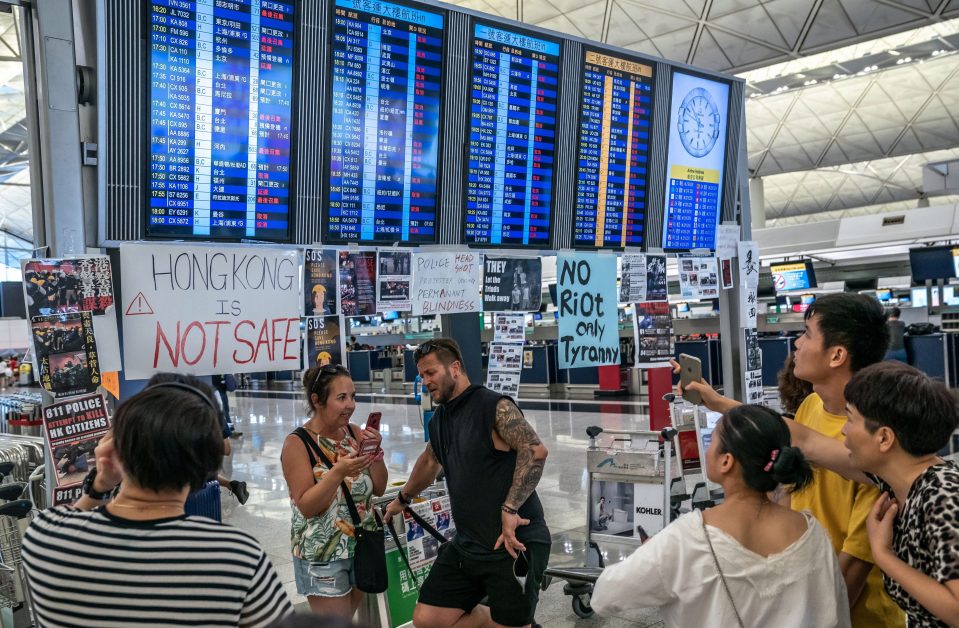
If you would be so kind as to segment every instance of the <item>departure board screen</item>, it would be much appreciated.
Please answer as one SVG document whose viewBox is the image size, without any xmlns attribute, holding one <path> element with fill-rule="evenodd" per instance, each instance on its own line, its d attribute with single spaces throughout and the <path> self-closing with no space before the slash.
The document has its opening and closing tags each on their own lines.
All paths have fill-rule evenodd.
<svg viewBox="0 0 959 628">
<path fill-rule="evenodd" d="M 674 70 L 672 77 L 668 151 L 666 175 L 665 208 L 662 247 L 669 250 L 715 249 L 717 228 L 721 218 L 721 206 L 725 161 L 730 87 L 728 83 Z"/>
<path fill-rule="evenodd" d="M 444 14 L 378 0 L 336 0 L 333 21 L 333 82 L 329 144 L 331 160 L 325 242 L 393 242 L 436 243 L 437 234 L 438 167 L 444 24 Z"/>
<path fill-rule="evenodd" d="M 580 121 L 578 155 L 578 178 L 575 211 L 574 245 L 584 247 L 643 247 L 644 241 L 648 165 L 652 116 L 653 66 L 593 51 L 585 50 L 583 88 L 580 100 Z"/>
<path fill-rule="evenodd" d="M 150 136 L 148 237 L 290 241 L 290 158 L 293 91 L 294 2 L 278 0 L 150 0 L 149 45 L 150 82 L 149 95 Z"/>
<path fill-rule="evenodd" d="M 474 27 L 472 55 L 470 123 L 469 128 L 464 241 L 469 244 L 504 245 L 535 245 L 547 249 L 550 242 L 550 219 L 560 54 L 560 45 L 553 41 L 477 23 Z"/>
</svg>

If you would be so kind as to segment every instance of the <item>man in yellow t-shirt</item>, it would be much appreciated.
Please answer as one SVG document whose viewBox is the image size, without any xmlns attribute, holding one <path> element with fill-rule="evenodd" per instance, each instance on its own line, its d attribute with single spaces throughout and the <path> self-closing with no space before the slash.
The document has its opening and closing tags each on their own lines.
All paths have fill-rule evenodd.
<svg viewBox="0 0 959 628">
<path fill-rule="evenodd" d="M 806 312 L 804 333 L 797 340 L 794 356 L 796 377 L 811 383 L 814 391 L 801 405 L 795 417 L 796 421 L 832 438 L 843 440 L 841 430 L 846 421 L 844 389 L 854 373 L 883 359 L 889 342 L 883 309 L 877 300 L 859 294 L 839 293 L 827 295 L 816 300 Z M 813 484 L 790 497 L 793 510 L 809 510 L 828 532 L 836 552 L 849 595 L 853 628 L 905 628 L 905 615 L 884 590 L 881 573 L 874 563 L 864 522 L 879 494 L 877 489 L 855 483 L 825 469 L 815 468 Z M 688 389 L 701 393 L 705 405 L 714 411 L 725 412 L 740 402 L 722 397 L 705 382 L 689 384 Z"/>
<path fill-rule="evenodd" d="M 827 295 L 816 300 L 807 311 L 804 332 L 796 341 L 795 376 L 813 384 L 814 392 L 802 403 L 795 417 L 796 421 L 832 438 L 843 440 L 841 432 L 846 420 L 844 388 L 855 372 L 883 359 L 889 341 L 883 309 L 877 300 L 863 295 L 841 293 Z M 876 488 L 858 484 L 826 469 L 815 468 L 813 484 L 790 498 L 793 510 L 809 510 L 826 529 L 837 553 L 850 598 L 853 628 L 905 627 L 905 615 L 883 589 L 881 573 L 874 563 L 865 526 L 866 519 L 879 494 Z"/>
</svg>

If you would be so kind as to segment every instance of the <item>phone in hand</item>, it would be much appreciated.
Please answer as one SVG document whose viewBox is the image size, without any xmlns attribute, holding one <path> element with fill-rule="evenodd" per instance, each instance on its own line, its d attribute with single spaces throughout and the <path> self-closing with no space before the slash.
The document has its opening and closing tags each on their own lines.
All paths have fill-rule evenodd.
<svg viewBox="0 0 959 628">
<path fill-rule="evenodd" d="M 703 401 L 700 393 L 687 389 L 688 384 L 692 382 L 700 382 L 702 379 L 702 364 L 699 358 L 685 354 L 680 354 L 678 361 L 681 367 L 680 382 L 683 389 L 683 398 L 693 404 L 702 405 Z"/>
<path fill-rule="evenodd" d="M 380 427 L 381 416 L 382 416 L 381 412 L 371 412 L 368 416 L 366 423 L 366 428 L 376 430 L 378 431 Z"/>
<path fill-rule="evenodd" d="M 374 454 L 380 449 L 380 440 L 376 439 L 365 439 L 360 444 L 358 455 L 361 456 L 366 456 Z"/>
</svg>

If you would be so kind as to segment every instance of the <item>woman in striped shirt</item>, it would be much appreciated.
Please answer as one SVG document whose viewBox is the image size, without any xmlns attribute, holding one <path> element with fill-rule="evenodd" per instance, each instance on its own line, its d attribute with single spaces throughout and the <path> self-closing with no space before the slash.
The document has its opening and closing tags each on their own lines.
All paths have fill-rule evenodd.
<svg viewBox="0 0 959 628">
<path fill-rule="evenodd" d="M 224 451 L 216 406 L 199 390 L 184 383 L 170 382 L 152 386 L 124 402 L 115 413 L 112 432 L 103 438 L 96 449 L 96 468 L 84 483 L 84 495 L 72 506 L 58 506 L 39 513 L 30 526 L 23 540 L 23 559 L 40 626 L 117 626 L 150 625 L 267 626 L 292 613 L 291 602 L 263 548 L 248 534 L 210 519 L 184 515 L 184 502 L 189 492 L 196 489 L 218 468 Z"/>
</svg>

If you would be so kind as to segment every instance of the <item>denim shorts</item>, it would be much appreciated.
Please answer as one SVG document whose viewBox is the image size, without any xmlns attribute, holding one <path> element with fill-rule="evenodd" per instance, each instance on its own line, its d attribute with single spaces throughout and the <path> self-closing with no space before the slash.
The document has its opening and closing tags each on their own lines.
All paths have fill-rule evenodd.
<svg viewBox="0 0 959 628">
<path fill-rule="evenodd" d="M 293 561 L 297 593 L 301 595 L 333 598 L 349 595 L 355 583 L 355 577 L 352 559 L 344 559 L 327 562 L 313 562 L 304 560 L 294 556 Z"/>
</svg>

